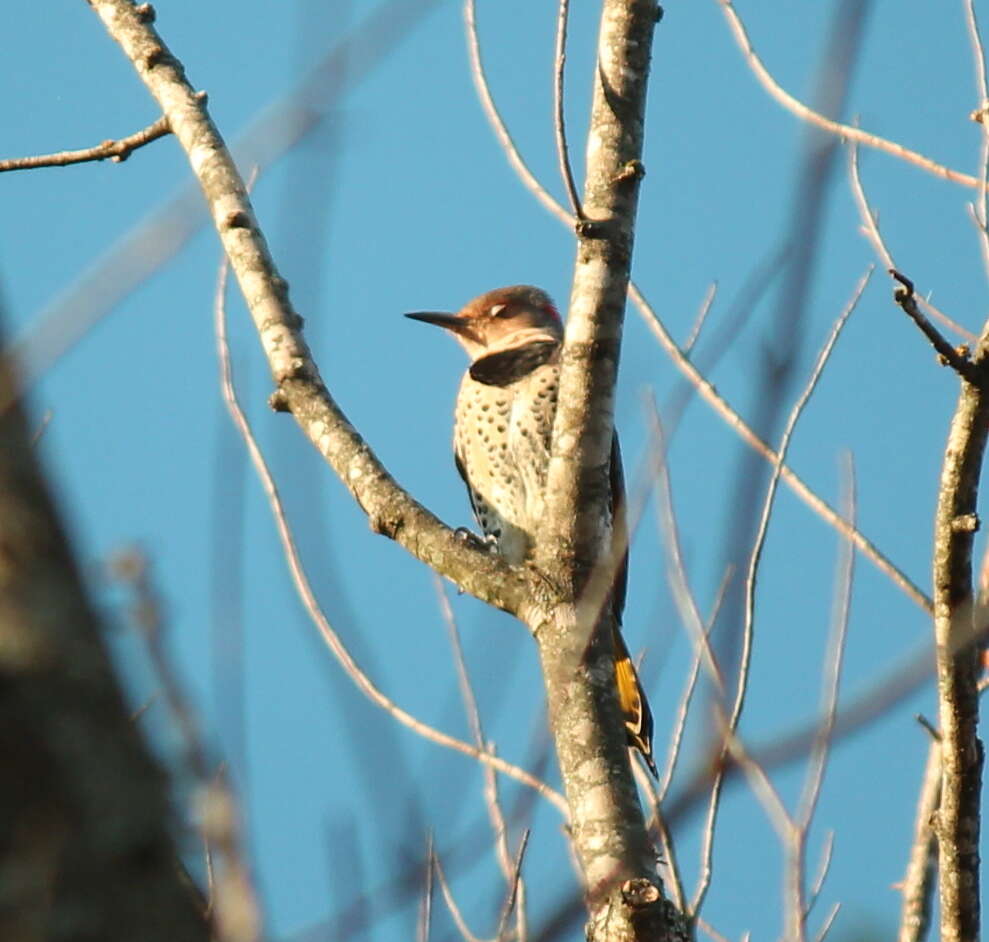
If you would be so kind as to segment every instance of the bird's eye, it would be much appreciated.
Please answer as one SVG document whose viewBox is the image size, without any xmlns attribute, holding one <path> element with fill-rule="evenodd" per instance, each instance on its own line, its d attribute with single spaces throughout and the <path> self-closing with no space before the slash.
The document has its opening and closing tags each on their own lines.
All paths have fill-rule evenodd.
<svg viewBox="0 0 989 942">
<path fill-rule="evenodd" d="M 501 303 L 492 306 L 489 310 L 490 317 L 502 317 L 507 316 L 510 312 L 507 304 Z"/>
</svg>

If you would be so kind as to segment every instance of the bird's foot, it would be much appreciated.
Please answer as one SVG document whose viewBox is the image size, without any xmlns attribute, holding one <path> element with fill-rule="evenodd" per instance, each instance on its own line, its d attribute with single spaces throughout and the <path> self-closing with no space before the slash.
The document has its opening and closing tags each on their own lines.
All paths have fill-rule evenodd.
<svg viewBox="0 0 989 942">
<path fill-rule="evenodd" d="M 493 553 L 497 551 L 495 538 L 490 535 L 483 537 L 464 527 L 459 527 L 454 531 L 458 539 L 464 543 L 476 549 Z"/>
</svg>

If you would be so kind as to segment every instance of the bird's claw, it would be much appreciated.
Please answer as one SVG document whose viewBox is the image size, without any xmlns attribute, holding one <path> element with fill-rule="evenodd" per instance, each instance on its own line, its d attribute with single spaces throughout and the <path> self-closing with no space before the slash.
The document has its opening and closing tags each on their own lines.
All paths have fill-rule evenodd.
<svg viewBox="0 0 989 942">
<path fill-rule="evenodd" d="M 484 551 L 492 552 L 496 552 L 496 541 L 491 535 L 482 537 L 467 528 L 459 527 L 454 532 L 459 540 L 473 548 Z"/>
</svg>

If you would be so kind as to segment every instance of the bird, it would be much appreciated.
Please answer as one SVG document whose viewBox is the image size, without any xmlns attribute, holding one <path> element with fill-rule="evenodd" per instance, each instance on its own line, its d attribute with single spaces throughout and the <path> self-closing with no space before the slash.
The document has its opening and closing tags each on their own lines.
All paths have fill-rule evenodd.
<svg viewBox="0 0 989 942">
<path fill-rule="evenodd" d="M 461 382 L 455 405 L 454 454 L 456 467 L 467 488 L 473 514 L 488 543 L 509 562 L 517 565 L 529 561 L 545 506 L 545 493 L 553 422 L 557 405 L 560 355 L 563 339 L 563 323 L 548 293 L 529 285 L 515 285 L 491 290 L 471 300 L 457 313 L 422 311 L 405 314 L 408 318 L 443 328 L 454 335 L 471 360 Z M 614 622 L 613 641 L 616 689 L 629 745 L 639 751 L 653 776 L 659 778 L 652 751 L 653 720 L 650 708 L 620 629 L 626 591 L 628 556 L 621 461 L 617 435 L 613 439 L 610 473 L 613 541 L 621 560 L 611 594 Z"/>
</svg>

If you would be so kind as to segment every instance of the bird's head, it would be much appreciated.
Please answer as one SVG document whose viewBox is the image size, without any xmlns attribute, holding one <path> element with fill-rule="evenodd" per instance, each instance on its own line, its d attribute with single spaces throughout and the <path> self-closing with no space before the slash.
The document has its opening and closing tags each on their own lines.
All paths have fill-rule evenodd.
<svg viewBox="0 0 989 942">
<path fill-rule="evenodd" d="M 532 286 L 520 285 L 496 289 L 481 295 L 471 301 L 455 314 L 440 312 L 418 312 L 406 314 L 409 318 L 442 327 L 453 333 L 473 361 L 490 354 L 529 344 L 534 341 L 561 341 L 563 334 L 562 323 L 553 302 L 545 292 Z"/>
</svg>

